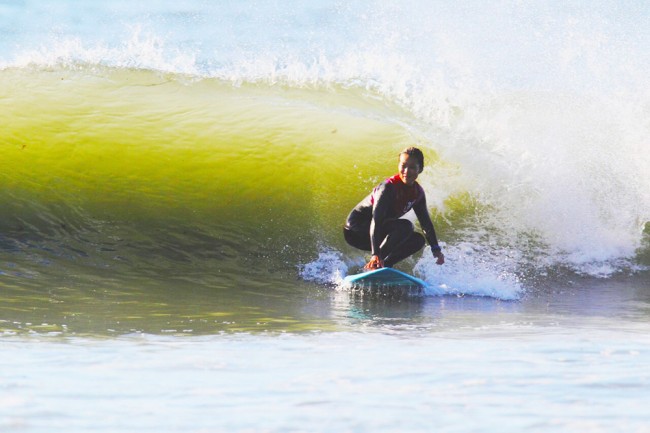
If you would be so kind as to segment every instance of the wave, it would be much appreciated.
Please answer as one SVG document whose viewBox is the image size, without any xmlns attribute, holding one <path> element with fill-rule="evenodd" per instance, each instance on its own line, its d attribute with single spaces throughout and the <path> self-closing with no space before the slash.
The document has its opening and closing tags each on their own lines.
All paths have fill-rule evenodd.
<svg viewBox="0 0 650 433">
<path fill-rule="evenodd" d="M 446 285 L 449 292 L 515 297 L 543 278 L 561 280 L 565 273 L 607 278 L 648 268 L 650 157 L 647 150 L 649 40 L 643 31 L 644 6 L 578 2 L 561 9 L 513 2 L 477 5 L 472 10 L 443 2 L 312 2 L 308 5 L 268 2 L 219 4 L 162 2 L 153 7 L 120 2 L 79 7 L 76 20 L 47 5 L 5 5 L 6 14 L 22 24 L 5 28 L 0 43 L 1 164 L 9 169 L 0 173 L 0 241 L 6 265 L 0 272 L 29 275 L 36 263 L 58 263 L 61 270 L 89 266 L 88 276 L 102 269 L 145 269 L 148 275 L 171 273 L 228 275 L 218 284 L 232 284 L 232 276 L 278 269 L 284 275 L 331 283 L 364 260 L 361 254 L 346 248 L 339 229 L 349 209 L 379 181 L 394 173 L 396 152 L 408 144 L 423 148 L 428 164 L 421 178 L 450 266 L 432 267 L 427 254 L 404 265 L 429 281 Z"/>
<path fill-rule="evenodd" d="M 283 269 L 287 275 L 299 271 L 305 279 L 330 282 L 364 260 L 359 253 L 347 249 L 339 230 L 349 210 L 381 179 L 393 174 L 396 155 L 403 146 L 415 144 L 425 149 L 427 167 L 421 178 L 451 266 L 436 268 L 426 254 L 419 262 L 408 262 L 423 278 L 445 284 L 450 293 L 486 294 L 507 299 L 517 297 L 534 277 L 561 267 L 580 274 L 604 277 L 646 266 L 649 204 L 648 199 L 648 159 L 640 133 L 645 126 L 594 99 L 534 93 L 484 95 L 465 106 L 453 108 L 445 119 L 425 121 L 418 111 L 367 86 L 338 83 L 299 85 L 236 80 L 93 64 L 66 64 L 55 67 L 34 65 L 1 69 L 2 97 L 2 165 L 11 169 L 0 174 L 1 229 L 4 251 L 21 252 L 29 260 L 45 260 L 104 269 L 144 269 L 152 275 L 170 269 L 201 274 L 201 269 L 219 269 L 222 275 L 239 275 L 264 262 L 258 269 Z"/>
</svg>

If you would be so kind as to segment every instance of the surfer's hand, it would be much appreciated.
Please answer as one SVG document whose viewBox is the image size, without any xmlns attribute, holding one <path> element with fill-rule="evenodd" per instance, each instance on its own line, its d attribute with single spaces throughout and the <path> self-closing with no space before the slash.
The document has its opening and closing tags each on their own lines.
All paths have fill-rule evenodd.
<svg viewBox="0 0 650 433">
<path fill-rule="evenodd" d="M 437 251 L 433 251 L 433 255 L 437 258 L 436 263 L 438 265 L 443 265 L 445 261 L 444 258 L 444 254 L 439 250 L 435 250 Z"/>
<path fill-rule="evenodd" d="M 378 256 L 377 255 L 373 255 L 370 260 L 364 267 L 364 269 L 369 270 L 383 268 L 384 266 L 383 260 Z"/>
</svg>

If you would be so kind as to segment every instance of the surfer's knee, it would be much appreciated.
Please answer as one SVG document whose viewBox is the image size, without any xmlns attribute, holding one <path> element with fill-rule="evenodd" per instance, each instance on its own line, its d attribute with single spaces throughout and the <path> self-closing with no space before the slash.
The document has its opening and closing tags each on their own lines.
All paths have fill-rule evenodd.
<svg viewBox="0 0 650 433">
<path fill-rule="evenodd" d="M 424 247 L 426 243 L 426 241 L 423 235 L 419 233 L 413 233 L 413 234 L 410 239 L 415 250 L 416 251 L 418 251 Z"/>
</svg>

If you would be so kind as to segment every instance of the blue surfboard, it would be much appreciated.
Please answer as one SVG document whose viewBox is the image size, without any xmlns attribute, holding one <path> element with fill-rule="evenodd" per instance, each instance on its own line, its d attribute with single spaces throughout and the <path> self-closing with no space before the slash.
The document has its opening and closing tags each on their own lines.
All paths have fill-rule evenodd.
<svg viewBox="0 0 650 433">
<path fill-rule="evenodd" d="M 374 291 L 385 291 L 396 290 L 402 292 L 407 291 L 410 293 L 422 293 L 429 285 L 422 280 L 403 272 L 389 267 L 386 267 L 357 274 L 346 276 L 343 281 L 345 285 L 354 289 L 358 289 Z"/>
</svg>

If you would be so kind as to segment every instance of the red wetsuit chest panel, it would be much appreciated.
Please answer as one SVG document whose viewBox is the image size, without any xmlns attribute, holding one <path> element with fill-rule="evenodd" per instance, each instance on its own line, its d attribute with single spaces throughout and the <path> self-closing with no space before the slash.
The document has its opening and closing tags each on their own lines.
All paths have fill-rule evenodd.
<svg viewBox="0 0 650 433">
<path fill-rule="evenodd" d="M 401 217 L 412 209 L 415 204 L 424 196 L 424 192 L 417 182 L 412 186 L 409 186 L 403 183 L 398 174 L 386 179 L 386 182 L 393 185 L 395 193 L 394 205 L 393 209 L 397 217 Z"/>
</svg>

